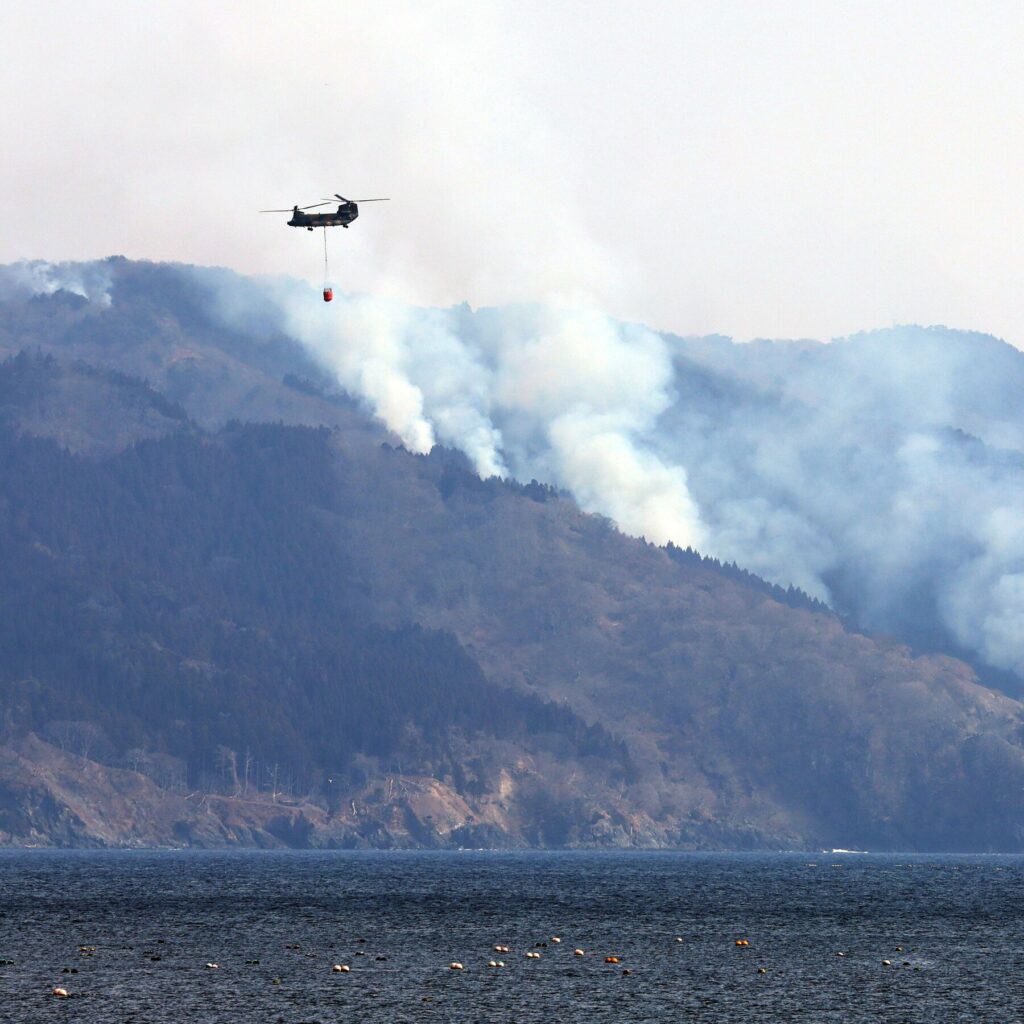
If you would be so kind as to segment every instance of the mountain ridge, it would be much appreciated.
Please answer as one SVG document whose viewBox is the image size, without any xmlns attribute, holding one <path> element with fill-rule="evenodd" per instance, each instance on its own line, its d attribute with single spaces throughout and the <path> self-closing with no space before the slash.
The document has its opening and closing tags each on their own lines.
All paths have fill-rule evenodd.
<svg viewBox="0 0 1024 1024">
<path fill-rule="evenodd" d="M 946 656 L 914 657 L 905 646 L 854 632 L 821 607 L 694 555 L 628 538 L 551 487 L 480 479 L 457 452 L 412 454 L 288 347 L 246 361 L 245 337 L 204 327 L 192 338 L 170 300 L 144 292 L 146 315 L 133 319 L 129 300 L 110 339 L 90 329 L 62 344 L 94 311 L 61 295 L 0 316 L 0 349 L 15 357 L 0 370 L 0 534 L 6 546 L 0 685 L 4 709 L 0 833 L 6 843 L 92 845 L 671 846 L 689 848 L 1021 849 L 1024 844 L 1022 705 L 980 685 L 971 667 Z M 123 792 L 135 793 L 136 817 L 125 820 Z"/>
</svg>

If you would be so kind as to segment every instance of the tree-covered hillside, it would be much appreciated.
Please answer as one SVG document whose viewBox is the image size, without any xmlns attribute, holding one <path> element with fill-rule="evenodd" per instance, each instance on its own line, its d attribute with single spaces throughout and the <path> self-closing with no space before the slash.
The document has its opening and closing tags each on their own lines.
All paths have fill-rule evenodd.
<svg viewBox="0 0 1024 1024">
<path fill-rule="evenodd" d="M 114 457 L 97 461 L 62 450 L 55 442 L 0 429 L 0 562 L 5 568 L 0 600 L 0 685 L 8 734 L 32 732 L 105 763 L 123 766 L 149 752 L 180 757 L 188 784 L 231 789 L 240 773 L 257 788 L 273 781 L 288 791 L 323 795 L 326 776 L 343 776 L 368 756 L 387 769 L 445 776 L 458 772 L 451 739 L 482 735 L 521 742 L 550 732 L 574 755 L 608 758 L 612 771 L 626 771 L 625 751 L 599 726 L 589 727 L 562 706 L 492 685 L 452 635 L 408 624 L 394 630 L 375 625 L 357 608 L 348 562 L 324 522 L 333 505 L 330 435 L 326 429 L 232 425 L 214 437 L 185 429 L 131 446 Z M 52 361 L 21 359 L 0 368 L 0 389 L 12 374 L 45 382 L 58 371 Z"/>
<path fill-rule="evenodd" d="M 1024 849 L 1024 720 L 1020 703 L 984 687 L 968 665 L 853 632 L 818 602 L 693 552 L 632 539 L 546 484 L 480 479 L 458 452 L 411 455 L 338 391 L 285 339 L 217 326 L 192 278 L 173 269 L 118 263 L 109 305 L 58 294 L 0 301 L 0 475 L 0 841 L 28 843 L 205 844 L 830 846 L 917 849 Z"/>
</svg>

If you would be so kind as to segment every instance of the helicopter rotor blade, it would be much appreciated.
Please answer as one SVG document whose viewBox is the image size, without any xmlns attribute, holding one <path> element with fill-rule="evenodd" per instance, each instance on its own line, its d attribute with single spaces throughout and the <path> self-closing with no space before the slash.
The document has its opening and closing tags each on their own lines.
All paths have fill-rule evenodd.
<svg viewBox="0 0 1024 1024">
<path fill-rule="evenodd" d="M 329 200 L 324 201 L 304 207 L 298 208 L 300 210 L 306 210 L 316 208 L 320 206 L 333 204 L 333 201 Z M 293 212 L 295 208 L 282 209 L 264 210 L 258 211 L 262 213 L 268 213 Z"/>
<path fill-rule="evenodd" d="M 372 199 L 353 200 L 352 202 L 360 203 L 378 201 L 390 201 L 389 198 L 376 198 Z"/>
</svg>

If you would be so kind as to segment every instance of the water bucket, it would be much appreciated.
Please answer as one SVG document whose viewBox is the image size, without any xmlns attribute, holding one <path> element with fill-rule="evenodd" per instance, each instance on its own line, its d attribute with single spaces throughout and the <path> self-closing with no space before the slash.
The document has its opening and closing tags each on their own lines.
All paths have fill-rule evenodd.
<svg viewBox="0 0 1024 1024">
<path fill-rule="evenodd" d="M 333 288 L 330 286 L 325 286 L 323 290 L 323 298 L 325 302 L 329 302 L 333 300 Z"/>
</svg>

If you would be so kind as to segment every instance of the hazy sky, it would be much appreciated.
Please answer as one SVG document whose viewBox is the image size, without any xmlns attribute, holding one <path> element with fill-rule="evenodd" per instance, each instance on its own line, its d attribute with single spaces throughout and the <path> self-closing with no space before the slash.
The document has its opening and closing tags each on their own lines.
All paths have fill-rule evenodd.
<svg viewBox="0 0 1024 1024">
<path fill-rule="evenodd" d="M 256 210 L 312 202 L 337 190 L 352 197 L 391 196 L 391 203 L 367 205 L 351 230 L 332 230 L 333 284 L 433 304 L 569 298 L 676 333 L 825 337 L 899 321 L 977 328 L 1024 346 L 1024 131 L 1024 4 L 991 2 L 407 3 L 25 2 L 0 3 L 0 263 L 23 258 L 76 259 L 118 254 L 320 279 L 323 240 Z"/>
</svg>

